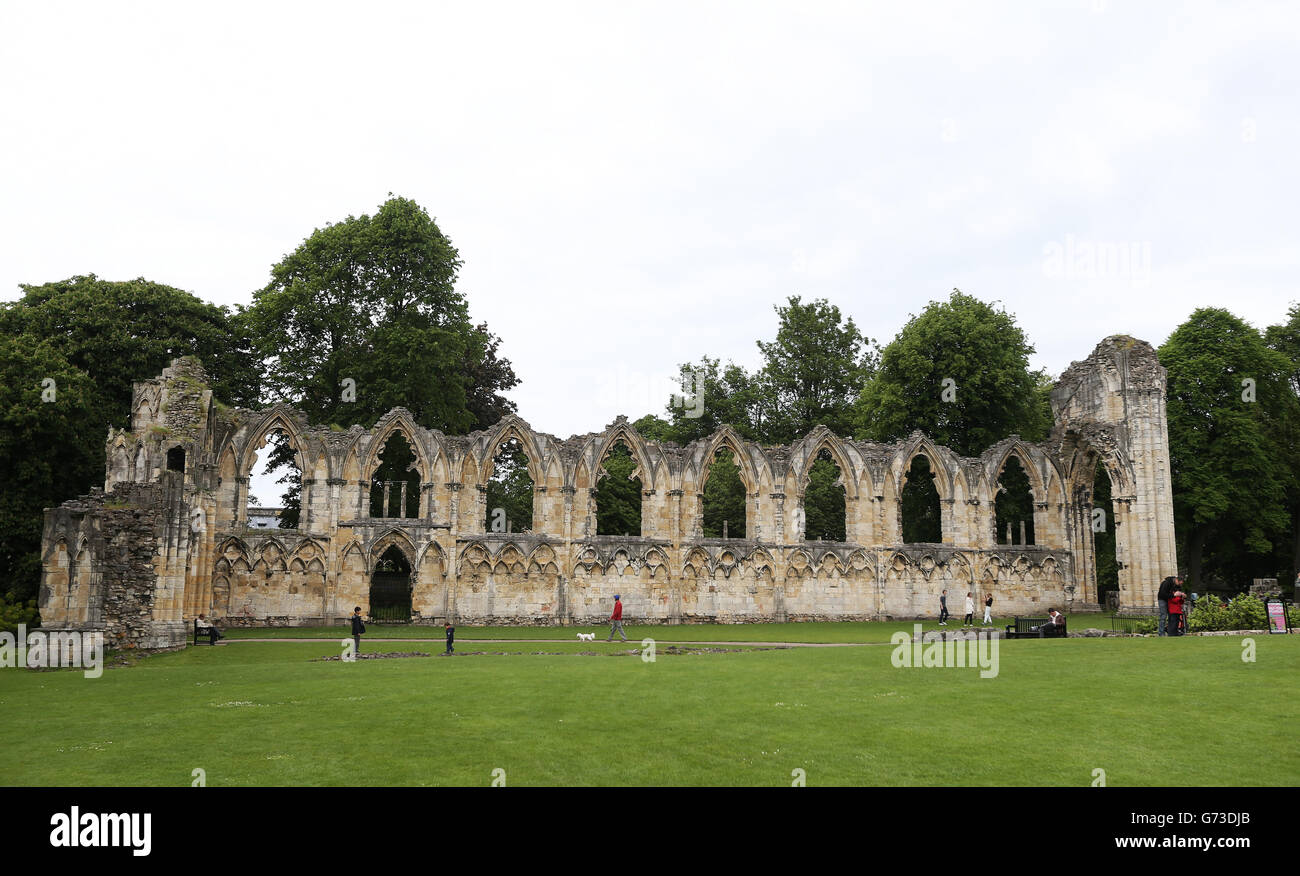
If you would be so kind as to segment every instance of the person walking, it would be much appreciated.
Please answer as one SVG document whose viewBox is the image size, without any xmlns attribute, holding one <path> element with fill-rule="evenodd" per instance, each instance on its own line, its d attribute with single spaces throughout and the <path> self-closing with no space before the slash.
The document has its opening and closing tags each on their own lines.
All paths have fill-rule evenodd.
<svg viewBox="0 0 1300 876">
<path fill-rule="evenodd" d="M 355 646 L 354 655 L 359 657 L 360 651 L 360 636 L 365 633 L 365 628 L 361 614 L 362 610 L 360 606 L 356 606 L 351 621 L 351 631 Z"/>
<path fill-rule="evenodd" d="M 448 620 L 444 625 L 446 645 L 445 655 L 450 655 L 455 652 L 453 646 L 455 634 L 455 627 Z"/>
<path fill-rule="evenodd" d="M 1169 618 L 1169 601 L 1172 597 L 1177 582 L 1173 576 L 1168 576 L 1161 582 L 1158 592 L 1158 636 L 1166 636 Z"/>
<path fill-rule="evenodd" d="M 946 602 L 946 589 L 941 592 L 940 600 L 941 610 L 940 609 L 939 624 L 941 626 L 946 626 L 949 615 Z"/>
<path fill-rule="evenodd" d="M 607 642 L 612 642 L 613 636 L 616 630 L 624 642 L 628 641 L 623 629 L 621 596 L 616 593 L 614 608 L 610 618 L 611 622 L 611 628 Z"/>
<path fill-rule="evenodd" d="M 987 594 L 984 603 L 984 608 L 983 625 L 988 626 L 992 626 L 991 607 L 993 603 L 993 598 L 991 594 Z"/>
<path fill-rule="evenodd" d="M 963 626 L 973 626 L 974 622 L 973 617 L 975 606 L 972 592 L 967 592 L 964 605 L 965 613 Z"/>
</svg>

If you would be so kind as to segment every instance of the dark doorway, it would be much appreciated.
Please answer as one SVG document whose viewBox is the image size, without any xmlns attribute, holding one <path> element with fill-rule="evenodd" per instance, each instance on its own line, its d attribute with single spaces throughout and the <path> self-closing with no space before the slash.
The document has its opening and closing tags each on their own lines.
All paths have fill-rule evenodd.
<svg viewBox="0 0 1300 876">
<path fill-rule="evenodd" d="M 1013 454 L 1007 458 L 999 479 L 995 500 L 995 528 L 996 543 L 1000 545 L 1036 545 L 1033 512 L 1033 498 L 1028 475 L 1018 456 Z"/>
<path fill-rule="evenodd" d="M 1116 534 L 1113 516 L 1112 483 L 1105 466 L 1099 461 L 1096 466 L 1093 488 L 1091 523 L 1093 529 L 1097 601 L 1104 607 L 1107 603 L 1107 593 L 1118 591 L 1118 567 L 1116 547 Z"/>
<path fill-rule="evenodd" d="M 709 469 L 702 496 L 702 533 L 704 538 L 746 538 L 746 488 L 740 476 L 740 470 L 730 450 L 724 448 L 717 451 Z"/>
<path fill-rule="evenodd" d="M 928 457 L 919 453 L 912 460 L 902 492 L 900 506 L 902 538 L 904 543 L 942 543 L 942 526 L 940 500 Z"/>
<path fill-rule="evenodd" d="M 370 516 L 381 518 L 415 518 L 419 516 L 420 498 L 420 475 L 417 458 L 410 444 L 401 432 L 394 432 L 386 441 L 379 458 L 380 463 L 372 477 L 370 489 Z"/>
<path fill-rule="evenodd" d="M 398 622 L 409 622 L 411 618 L 412 599 L 410 565 L 402 551 L 394 545 L 385 550 L 373 573 L 370 594 L 370 617 L 375 621 Z"/>
<path fill-rule="evenodd" d="M 805 513 L 805 540 L 820 540 L 842 542 L 846 540 L 846 492 L 838 465 L 827 449 L 822 447 L 815 462 L 810 468 L 804 497 Z"/>
<path fill-rule="evenodd" d="M 518 439 L 512 437 L 500 444 L 493 461 L 492 473 L 486 485 L 486 510 L 483 531 L 493 533 L 532 532 L 534 520 L 535 487 L 528 470 L 529 459 Z"/>
<path fill-rule="evenodd" d="M 606 455 L 602 466 L 603 474 L 598 473 L 599 478 L 596 493 L 597 523 L 597 535 L 625 535 L 640 536 L 642 523 L 642 484 L 640 478 L 630 478 L 637 464 L 626 444 L 620 441 L 614 444 Z"/>
</svg>

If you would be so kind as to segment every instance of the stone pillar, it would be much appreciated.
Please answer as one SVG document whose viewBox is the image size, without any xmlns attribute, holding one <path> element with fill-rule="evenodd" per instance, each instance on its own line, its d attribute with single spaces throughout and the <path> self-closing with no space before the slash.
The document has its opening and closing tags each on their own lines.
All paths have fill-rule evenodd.
<svg viewBox="0 0 1300 876">
<path fill-rule="evenodd" d="M 773 538 L 777 541 L 788 543 L 794 540 L 794 536 L 786 530 L 785 521 L 785 493 L 772 493 L 769 497 L 772 501 L 772 516 L 775 526 Z"/>
<path fill-rule="evenodd" d="M 449 526 L 453 536 L 460 532 L 459 509 L 462 484 L 458 482 L 449 482 L 444 485 L 448 492 L 449 498 Z M 456 561 L 454 551 L 448 554 L 448 563 L 453 569 Z"/>
</svg>

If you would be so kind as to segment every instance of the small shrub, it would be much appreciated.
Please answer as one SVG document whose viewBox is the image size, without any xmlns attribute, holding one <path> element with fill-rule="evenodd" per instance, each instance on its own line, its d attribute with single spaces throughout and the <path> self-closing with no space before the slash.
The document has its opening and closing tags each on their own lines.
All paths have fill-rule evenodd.
<svg viewBox="0 0 1300 876">
<path fill-rule="evenodd" d="M 1189 621 L 1190 631 L 1195 632 L 1201 632 L 1231 629 L 1229 625 L 1229 615 L 1227 609 L 1213 594 L 1199 598 L 1192 610 Z"/>
<path fill-rule="evenodd" d="M 1157 629 L 1157 621 L 1154 617 L 1149 619 L 1143 619 L 1136 621 L 1133 627 L 1134 632 L 1140 634 L 1156 633 Z"/>
<path fill-rule="evenodd" d="M 25 624 L 28 628 L 39 627 L 39 615 L 37 601 L 34 599 L 24 602 L 16 600 L 11 601 L 6 595 L 0 593 L 0 631 L 16 633 L 20 624 Z"/>
<path fill-rule="evenodd" d="M 1258 597 L 1248 594 L 1239 594 L 1231 600 L 1226 608 L 1229 624 L 1228 629 L 1240 630 L 1249 629 L 1261 629 L 1267 627 L 1267 614 L 1264 604 Z"/>
</svg>

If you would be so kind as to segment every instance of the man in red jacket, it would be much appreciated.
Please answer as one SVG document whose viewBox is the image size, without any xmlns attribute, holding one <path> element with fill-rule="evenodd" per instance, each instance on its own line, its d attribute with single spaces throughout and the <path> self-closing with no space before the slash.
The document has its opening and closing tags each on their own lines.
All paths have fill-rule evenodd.
<svg viewBox="0 0 1300 876">
<path fill-rule="evenodd" d="M 611 628 L 607 642 L 612 642 L 613 636 L 616 630 L 624 642 L 628 641 L 623 629 L 621 596 L 616 593 L 614 609 L 610 619 L 611 621 Z"/>
</svg>

